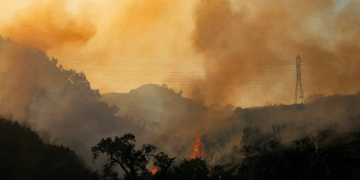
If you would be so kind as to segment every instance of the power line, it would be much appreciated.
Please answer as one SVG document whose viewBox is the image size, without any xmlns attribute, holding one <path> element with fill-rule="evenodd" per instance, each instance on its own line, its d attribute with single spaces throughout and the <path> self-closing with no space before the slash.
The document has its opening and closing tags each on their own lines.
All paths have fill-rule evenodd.
<svg viewBox="0 0 360 180">
<path fill-rule="evenodd" d="M 212 82 L 222 82 L 235 84 L 236 83 L 240 81 L 206 81 L 196 80 L 192 80 L 190 81 L 151 81 L 154 82 L 163 82 L 161 83 L 166 82 L 191 82 L 196 83 L 207 82 L 205 83 Z M 110 81 L 117 82 L 121 81 L 121 82 L 125 81 L 138 82 L 144 82 L 144 80 L 117 80 L 113 81 L 115 80 L 105 79 L 93 79 L 93 80 Z M 251 82 L 279 82 L 279 80 L 254 80 L 254 81 L 252 80 Z M 288 78 L 289 82 L 291 82 L 295 80 L 289 79 Z"/>
<path fill-rule="evenodd" d="M 144 75 L 161 76 L 167 76 L 169 75 L 164 75 L 148 74 L 150 73 L 146 74 L 125 74 L 111 73 L 111 75 L 124 75 L 129 76 Z M 281 74 L 294 74 L 292 73 L 266 73 L 264 74 L 240 74 L 243 75 L 264 75 Z M 342 78 L 340 79 L 336 78 L 336 80 L 341 80 L 354 81 L 351 79 L 346 79 Z M 91 81 L 94 80 L 112 80 L 113 82 L 113 79 L 90 79 Z M 318 75 L 311 74 L 305 73 L 304 73 L 305 75 L 314 76 L 318 76 Z M 86 73 L 89 74 L 104 74 L 102 73 Z M 325 79 L 325 76 L 319 76 L 320 77 L 324 77 Z M 272 80 L 265 80 L 268 81 L 274 81 Z M 335 78 L 331 78 L 332 81 Z M 179 73 L 183 73 L 181 72 L 176 72 Z M 261 81 L 260 79 L 259 81 Z"/>
<path fill-rule="evenodd" d="M 110 70 L 93 70 L 83 69 L 80 71 L 87 71 L 86 75 L 87 74 L 110 74 L 119 74 L 134 75 L 138 75 L 136 74 L 126 74 L 129 73 L 139 73 L 137 72 L 145 73 L 149 75 L 160 74 L 215 74 L 230 73 L 228 72 L 170 72 L 150 71 L 130 71 Z M 296 70 L 284 70 L 280 71 L 245 71 L 247 72 L 251 72 L 253 73 L 248 75 L 265 74 L 281 74 L 285 73 L 286 74 L 291 74 L 287 72 L 296 72 Z M 325 73 L 308 71 L 309 70 L 301 70 L 302 74 L 314 76 L 326 77 L 324 76 L 317 75 L 319 74 L 329 76 L 333 76 L 338 77 L 338 75 Z M 232 73 L 229 74 L 235 74 L 233 75 L 240 74 L 242 75 L 245 74 L 247 75 L 249 73 L 243 73 L 236 72 Z M 117 73 L 112 73 L 114 72 L 119 72 Z M 310 74 L 308 73 L 306 72 L 310 72 Z M 340 79 L 343 80 L 343 78 Z"/>
<path fill-rule="evenodd" d="M 95 74 L 110 75 L 116 76 L 114 75 L 121 76 L 144 76 L 148 75 L 157 76 L 168 76 L 170 75 L 160 74 L 130 74 L 126 73 L 128 74 L 111 73 L 85 73 L 89 75 L 92 74 L 97 75 Z M 249 75 L 254 76 L 259 76 L 272 75 L 289 74 L 294 74 L 292 73 L 267 73 L 265 74 L 238 74 L 236 75 L 247 76 Z M 189 77 L 196 76 L 205 75 L 205 73 L 200 73 L 196 74 L 192 73 L 194 74 L 188 74 L 176 75 L 179 76 L 183 76 L 187 77 L 191 76 Z M 237 74 L 232 74 L 235 75 Z"/>
<path fill-rule="evenodd" d="M 308 76 L 312 76 L 319 77 L 323 79 L 337 80 L 344 81 L 349 81 L 353 82 L 355 81 L 354 79 L 346 78 L 335 78 L 339 76 L 334 75 L 334 77 L 324 76 L 315 74 L 301 73 L 304 75 Z"/>
<path fill-rule="evenodd" d="M 181 83 L 186 82 L 197 83 L 206 82 L 204 83 L 213 82 L 219 82 L 226 83 L 237 84 L 238 81 L 207 81 L 195 80 L 192 80 L 188 81 L 151 81 L 153 82 L 164 83 L 175 82 L 179 82 Z M 140 83 L 146 81 L 144 80 L 121 80 L 103 79 L 89 79 L 93 82 L 99 81 L 103 81 L 122 82 L 129 82 Z M 292 82 L 295 80 L 293 79 L 285 79 L 285 81 L 279 80 L 251 80 L 251 82 L 272 82 L 276 83 L 281 82 Z M 312 82 L 320 84 L 330 85 L 330 87 L 338 87 L 337 84 L 320 82 L 311 80 L 307 80 L 305 79 L 302 81 L 311 82 Z M 344 85 L 346 86 L 344 87 L 353 87 L 353 85 L 349 86 Z M 248 84 L 244 82 L 240 84 Z M 344 86 L 343 84 L 342 86 Z"/>
<path fill-rule="evenodd" d="M 157 75 L 160 74 L 184 74 L 187 76 L 197 74 L 220 74 L 224 73 L 236 75 L 262 75 L 283 74 L 293 74 L 289 72 L 293 72 L 297 70 L 274 71 L 245 71 L 248 72 L 253 72 L 251 73 L 243 73 L 215 72 L 169 72 L 149 71 L 116 71 L 96 70 L 81 70 L 84 71 L 91 71 L 86 73 L 87 74 L 94 74 L 115 75 L 142 75 L 163 76 L 169 76 L 167 75 Z M 301 70 L 302 74 L 306 75 L 313 76 L 328 78 L 328 76 L 340 77 L 338 76 L 339 75 L 316 72 L 309 71 L 305 70 Z M 355 79 L 343 78 L 337 78 L 335 79 L 342 80 L 346 80 L 351 81 Z M 143 74 L 139 74 L 138 72 L 145 73 Z M 129 74 L 131 73 L 137 73 L 135 74 Z M 309 72 L 311 73 L 306 73 Z"/>
<path fill-rule="evenodd" d="M 355 88 L 353 87 L 346 87 L 332 86 L 324 85 L 316 83 L 305 82 L 304 85 L 316 86 L 329 87 L 340 90 L 349 90 Z M 273 84 L 295 84 L 295 82 L 277 82 L 275 83 L 236 83 L 239 84 L 256 85 Z M 141 82 L 137 83 L 97 83 L 92 85 L 102 85 L 106 84 L 119 85 L 138 85 L 143 84 Z M 179 83 L 175 84 L 166 84 L 169 85 L 184 85 L 195 86 L 199 86 L 199 84 L 182 84 Z M 360 87 L 359 85 L 358 89 Z"/>
<path fill-rule="evenodd" d="M 328 87 L 339 87 L 337 84 L 327 83 L 315 81 L 308 80 L 304 80 L 304 81 L 308 82 L 319 83 L 317 84 L 331 85 Z M 345 85 L 340 85 L 343 87 L 355 87 L 353 85 L 349 86 Z"/>
<path fill-rule="evenodd" d="M 353 86 L 349 88 L 350 87 L 346 87 L 332 86 L 324 85 L 316 83 L 317 84 L 313 83 L 312 83 L 307 82 L 303 84 L 317 86 L 329 87 L 337 89 L 343 89 L 350 90 L 350 88 L 355 88 L 357 87 L 353 87 Z M 359 88 L 360 86 L 356 86 Z"/>
<path fill-rule="evenodd" d="M 275 84 L 289 83 L 293 84 L 296 82 L 269 82 L 267 83 L 230 83 L 233 84 L 272 84 L 277 83 Z M 201 85 L 198 83 L 193 83 L 185 84 L 173 83 L 171 84 L 166 84 L 169 85 Z M 97 85 L 100 84 L 141 84 L 141 82 L 137 83 L 96 83 Z M 142 82 L 144 82 L 143 80 Z M 230 84 L 229 82 L 228 84 Z"/>
<path fill-rule="evenodd" d="M 304 61 L 304 63 L 313 64 L 321 65 L 322 68 L 324 65 L 327 66 L 331 66 L 331 68 L 338 69 L 350 69 L 360 71 L 360 69 L 356 68 L 352 68 L 339 66 L 333 67 L 333 66 L 322 63 L 317 63 L 306 61 Z M 319 67 L 318 65 L 317 67 Z"/>
<path fill-rule="evenodd" d="M 98 61 L 94 60 L 83 61 L 79 61 L 75 60 L 76 61 L 68 62 L 70 64 L 78 63 L 83 64 L 89 64 L 87 63 L 92 62 L 92 64 L 101 64 L 110 62 L 113 63 L 113 62 L 120 63 L 173 63 L 175 62 L 163 61 L 121 61 L 123 60 L 115 61 L 109 61 L 98 63 Z M 254 61 L 248 62 L 250 61 L 237 61 L 237 63 L 292 63 L 293 65 L 293 62 L 291 61 Z M 209 62 L 205 62 L 191 63 L 192 62 L 186 64 L 202 64 L 207 63 Z M 182 63 L 176 63 L 179 64 L 184 64 Z"/>
<path fill-rule="evenodd" d="M 332 68 L 332 70 L 337 69 L 335 70 L 343 69 L 341 71 L 349 70 L 349 69 L 353 70 L 360 71 L 360 69 L 352 68 L 337 67 L 331 67 L 321 66 L 317 66 L 306 64 L 304 64 L 304 66 L 308 66 L 318 68 L 322 68 L 331 70 Z"/>
<path fill-rule="evenodd" d="M 106 66 L 110 65 L 115 66 L 147 66 L 180 66 L 178 65 L 185 66 L 193 66 L 195 65 L 208 66 L 211 64 L 201 63 L 178 63 L 163 61 L 157 61 L 153 62 L 145 61 L 107 61 L 104 63 L 96 63 L 96 61 L 72 61 L 74 62 L 69 62 L 69 64 L 89 65 L 93 65 L 93 64 Z M 245 62 L 243 61 L 241 62 L 229 64 L 229 66 L 240 66 L 238 67 L 247 66 L 268 66 L 279 65 L 281 66 L 294 65 L 294 63 L 289 61 L 263 61 Z M 355 68 L 343 67 L 339 66 L 333 67 L 329 65 L 322 63 L 317 63 L 306 61 L 304 61 L 304 66 L 314 67 L 318 68 L 333 69 L 339 70 L 340 69 L 349 69 L 353 70 L 360 71 L 360 69 Z M 310 64 L 322 65 L 320 66 L 315 66 Z M 323 67 L 326 66 L 328 67 Z"/>
<path fill-rule="evenodd" d="M 340 89 L 345 90 L 343 89 L 349 90 L 352 88 L 354 88 L 354 86 L 348 87 L 350 86 L 340 86 L 342 87 L 337 86 L 333 86 L 325 85 L 317 83 L 312 83 L 308 81 L 305 83 L 302 84 L 316 86 L 331 87 L 336 89 Z M 273 84 L 294 84 L 297 82 L 271 82 L 267 83 L 232 83 L 235 84 L 239 84 L 256 85 Z M 143 80 L 142 82 L 130 83 L 93 83 L 96 85 L 110 84 L 115 85 L 128 85 L 135 84 L 139 85 L 142 84 Z M 197 83 L 172 83 L 168 84 L 167 82 L 167 85 L 191 85 L 198 86 L 201 84 Z M 154 82 L 155 84 L 158 82 Z M 356 87 L 360 87 L 360 86 L 358 86 Z"/>
<path fill-rule="evenodd" d="M 295 70 L 269 71 L 248 71 L 239 73 L 239 72 L 230 73 L 228 72 L 174 72 L 152 71 L 134 71 L 102 70 L 94 70 L 84 69 L 81 71 L 91 71 L 85 74 L 96 74 L 113 75 L 124 76 L 122 75 L 131 76 L 143 75 L 160 76 L 169 76 L 165 74 L 174 74 L 190 76 L 192 75 L 213 74 L 219 74 L 224 73 L 236 75 L 266 75 L 289 74 L 295 74 Z M 209 66 L 209 64 L 199 63 L 171 63 L 164 61 L 149 62 L 139 61 L 107 61 L 107 64 L 95 63 L 89 63 L 89 61 L 76 61 L 69 64 L 82 64 L 89 65 L 93 64 L 110 65 L 135 66 L 176 66 L 180 65 L 182 66 L 189 65 L 193 66 L 196 65 Z M 272 65 L 280 66 L 295 65 L 289 61 L 264 61 L 262 62 L 244 62 L 234 63 L 228 66 L 274 66 Z M 291 84 L 296 82 L 291 82 L 275 80 L 253 80 L 249 83 L 245 82 L 216 81 L 206 81 L 206 83 L 211 82 L 225 83 L 238 84 L 245 84 L 249 85 L 254 84 L 270 84 L 289 83 Z M 342 86 L 340 87 L 334 84 L 330 83 L 319 82 L 305 79 L 307 85 L 310 84 L 310 85 L 323 86 L 341 89 L 348 89 L 348 87 L 354 88 L 354 86 Z M 200 85 L 198 84 L 204 81 L 151 81 L 157 83 L 171 83 L 168 85 Z M 323 67 L 324 63 L 315 63 L 304 61 L 304 65 L 306 66 L 329 69 L 345 69 L 360 70 L 355 68 L 336 67 Z M 331 74 L 323 73 L 319 71 L 315 72 L 304 70 L 300 70 L 300 72 L 303 71 L 305 75 L 323 77 L 333 76 L 338 77 L 337 75 Z M 142 80 L 118 80 L 117 82 L 132 82 L 130 83 L 95 83 L 98 84 L 140 84 L 148 81 Z M 115 81 L 110 79 L 92 79 L 91 81 Z M 354 79 L 336 78 L 339 80 L 347 80 L 349 81 Z M 315 66 L 310 64 L 318 64 L 323 66 Z M 110 62 L 113 64 L 108 64 Z M 137 74 L 130 74 L 135 73 Z M 325 75 L 327 76 L 320 76 Z"/>
<path fill-rule="evenodd" d="M 95 70 L 85 70 L 88 71 L 92 71 L 89 73 L 85 73 L 87 74 L 91 74 L 120 75 L 127 75 L 131 76 L 138 75 L 142 75 L 163 76 L 169 76 L 167 75 L 157 75 L 160 74 L 184 74 L 187 76 L 195 74 L 212 74 L 224 73 L 222 72 L 173 72 L 145 71 L 115 71 Z M 252 73 L 233 73 L 225 72 L 227 73 L 235 75 L 262 75 L 283 74 L 294 74 L 288 72 L 293 72 L 296 70 L 286 70 L 284 71 L 246 71 L 249 72 L 254 72 Z M 315 72 L 304 70 L 300 70 L 305 73 L 301 74 L 312 76 L 315 76 L 327 78 L 330 74 L 332 76 L 339 77 L 337 76 L 338 75 Z M 339 80 L 344 80 L 353 81 L 353 79 L 343 78 L 335 78 Z M 147 73 L 145 74 L 139 74 L 138 72 Z M 130 73 L 138 73 L 135 74 L 130 74 Z M 119 72 L 117 73 L 111 73 L 113 72 Z M 327 75 L 325 76 L 320 76 L 322 75 Z M 309 72 L 311 73 L 307 73 L 305 72 Z M 95 73 L 90 73 L 93 72 Z"/>
<path fill-rule="evenodd" d="M 91 60 L 87 61 L 77 61 L 67 62 L 70 64 L 80 64 L 84 65 L 88 64 L 105 65 L 116 65 L 137 66 L 160 66 L 161 64 L 170 65 L 170 66 L 175 65 L 207 65 L 206 62 L 186 63 L 180 63 L 164 61 L 106 61 L 105 63 L 101 62 L 102 63 L 97 63 L 97 61 Z M 250 64 L 257 65 L 261 64 L 264 65 L 293 65 L 294 63 L 290 61 L 259 61 L 249 62 L 240 61 L 236 63 L 232 63 L 232 65 L 241 65 L 241 66 Z M 324 66 L 328 66 L 327 69 L 350 69 L 360 71 L 360 69 L 356 68 L 352 68 L 339 66 L 334 67 L 330 65 L 322 63 L 317 63 L 306 61 L 303 62 L 305 66 L 320 67 L 324 68 Z M 322 66 L 314 66 L 310 64 L 320 65 Z"/>
<path fill-rule="evenodd" d="M 137 72 L 154 73 L 217 73 L 215 74 L 221 73 L 219 74 L 224 73 L 228 73 L 228 71 L 226 72 L 207 72 L 209 71 L 205 72 L 169 72 L 153 71 L 128 71 L 112 70 L 90 70 L 84 69 L 80 71 L 88 71 L 105 72 Z M 275 73 L 282 72 L 293 72 L 297 70 L 284 70 L 282 71 L 245 71 L 248 72 L 260 72 L 258 73 L 269 72 Z"/>
<path fill-rule="evenodd" d="M 144 65 L 138 64 L 140 65 L 134 64 L 136 65 L 130 64 L 101 64 L 101 66 L 110 66 L 108 65 L 115 66 L 135 66 L 139 67 L 144 66 L 177 66 L 181 65 L 183 67 L 190 66 L 194 66 L 194 64 L 165 64 L 161 65 L 157 64 L 142 64 Z M 252 66 L 270 66 L 274 65 L 279 66 L 285 66 L 294 65 L 292 64 L 233 64 L 228 66 L 228 67 L 237 66 L 235 67 Z M 92 64 L 74 63 L 73 63 L 72 64 L 89 65 L 94 65 Z M 200 66 L 209 66 L 209 64 L 197 64 Z M 95 64 L 98 65 L 100 64 Z"/>
</svg>

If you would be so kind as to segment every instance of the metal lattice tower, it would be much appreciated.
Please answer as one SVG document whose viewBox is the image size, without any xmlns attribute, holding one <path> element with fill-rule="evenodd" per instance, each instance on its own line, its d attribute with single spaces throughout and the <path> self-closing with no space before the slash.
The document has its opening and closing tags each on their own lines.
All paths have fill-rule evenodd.
<svg viewBox="0 0 360 180">
<path fill-rule="evenodd" d="M 296 69 L 297 77 L 295 93 L 294 103 L 296 104 L 301 103 L 302 105 L 305 101 L 305 99 L 302 86 L 301 79 L 301 70 L 300 59 L 300 55 L 297 55 L 296 60 Z"/>
</svg>

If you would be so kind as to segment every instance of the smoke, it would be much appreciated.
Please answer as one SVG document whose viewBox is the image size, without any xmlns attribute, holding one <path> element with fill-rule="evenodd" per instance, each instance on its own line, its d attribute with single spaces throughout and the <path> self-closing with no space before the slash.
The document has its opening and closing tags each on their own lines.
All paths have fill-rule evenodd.
<svg viewBox="0 0 360 180">
<path fill-rule="evenodd" d="M 252 1 L 223 0 L 214 2 L 204 0 L 196 1 L 174 1 L 170 2 L 162 0 L 146 1 L 91 1 L 76 3 L 64 0 L 45 2 L 39 0 L 28 4 L 12 13 L 10 20 L 0 26 L 1 34 L 25 45 L 44 50 L 50 55 L 56 57 L 64 67 L 83 70 L 92 84 L 103 92 L 126 92 L 145 83 L 167 84 L 176 90 L 184 90 L 184 96 L 203 101 L 206 106 L 216 102 L 223 105 L 228 103 L 248 107 L 268 104 L 275 102 L 288 104 L 292 103 L 295 79 L 295 56 L 301 54 L 303 84 L 305 96 L 317 93 L 329 95 L 339 93 L 350 93 L 355 91 L 354 83 L 358 77 L 358 43 L 359 3 L 353 0 L 344 5 L 342 9 L 337 8 L 340 1 L 278 1 L 271 3 L 262 0 Z"/>
<path fill-rule="evenodd" d="M 360 106 L 359 101 L 360 96 L 358 95 L 335 95 L 320 99 L 312 103 L 301 105 L 278 105 L 244 109 L 239 107 L 232 111 L 230 107 L 212 106 L 207 108 L 198 103 L 189 101 L 185 105 L 188 109 L 182 106 L 182 101 L 178 100 L 174 103 L 180 112 L 170 114 L 165 118 L 168 123 L 163 123 L 163 129 L 159 132 L 155 143 L 171 155 L 171 156 L 180 158 L 177 163 L 181 162 L 183 157 L 188 157 L 192 154 L 195 141 L 195 133 L 200 133 L 204 144 L 206 154 L 204 158 L 212 165 L 235 161 L 242 157 L 238 152 L 234 154 L 233 147 L 235 146 L 242 147 L 241 140 L 245 129 L 249 127 L 259 129 L 259 138 L 255 140 L 262 144 L 268 143 L 269 138 L 275 137 L 280 143 L 281 148 L 290 146 L 292 141 L 308 136 L 316 139 L 321 135 L 320 131 L 330 131 L 335 134 L 339 134 L 350 131 L 359 124 L 359 117 L 360 111 L 358 110 Z M 168 104 L 167 107 L 174 107 L 174 105 Z"/>
<path fill-rule="evenodd" d="M 195 60 L 200 63 L 201 56 L 196 54 L 190 44 L 189 35 L 193 29 L 192 12 L 194 4 L 193 0 L 177 1 L 152 0 L 130 1 L 53 1 L 46 2 L 38 0 L 18 8 L 7 6 L 15 12 L 8 14 L 7 23 L 0 25 L 0 33 L 4 36 L 9 37 L 23 44 L 44 50 L 51 56 L 56 57 L 65 68 L 71 68 L 84 71 L 95 88 L 100 89 L 102 93 L 113 92 L 128 92 L 132 89 L 150 81 L 161 85 L 166 79 L 168 72 L 198 71 L 202 67 L 184 66 L 185 63 L 191 63 Z"/>
<path fill-rule="evenodd" d="M 341 11 L 336 11 L 336 1 L 323 0 L 315 1 L 263 1 L 209 0 L 189 1 L 142 0 L 140 1 L 115 1 L 82 3 L 82 7 L 75 12 L 70 12 L 67 8 L 68 1 L 35 2 L 15 12 L 11 20 L 0 27 L 1 34 L 31 48 L 45 50 L 47 54 L 56 57 L 63 66 L 83 70 L 94 88 L 99 88 L 103 92 L 119 91 L 127 92 L 137 86 L 149 81 L 159 84 L 170 82 L 179 82 L 171 86 L 177 90 L 184 89 L 184 96 L 192 98 L 201 102 L 173 98 L 163 102 L 162 108 L 166 115 L 162 116 L 163 129 L 156 142 L 171 142 L 174 147 L 163 143 L 163 148 L 172 152 L 174 156 L 183 156 L 190 155 L 194 139 L 193 135 L 198 132 L 204 136 L 205 146 L 210 157 L 222 157 L 239 138 L 243 129 L 256 121 L 258 126 L 263 125 L 262 132 L 274 124 L 284 125 L 275 118 L 285 114 L 281 121 L 286 121 L 307 124 L 303 127 L 296 126 L 288 131 L 302 129 L 307 133 L 310 129 L 313 121 L 301 122 L 309 116 L 283 111 L 275 111 L 261 117 L 240 117 L 244 112 L 240 109 L 234 112 L 219 105 L 232 104 L 244 107 L 274 103 L 292 103 L 295 78 L 295 56 L 300 53 L 302 61 L 302 74 L 305 96 L 317 93 L 328 95 L 336 93 L 344 94 L 354 92 L 358 87 L 360 61 L 359 46 L 359 3 L 351 0 Z M 151 138 L 129 119 L 114 116 L 116 111 L 105 104 L 84 96 L 85 92 L 81 86 L 72 84 L 54 62 L 51 62 L 43 51 L 35 51 L 2 39 L 1 45 L 0 113 L 13 115 L 15 119 L 26 119 L 40 131 L 50 131 L 53 138 L 64 139 L 79 139 L 88 147 L 103 137 L 133 131 L 139 133 L 139 142 L 150 142 Z M 323 119 L 328 112 L 338 112 L 338 120 L 343 111 L 327 108 L 331 110 L 308 113 Z M 152 72 L 147 75 L 130 75 L 126 72 Z M 193 72 L 205 72 L 199 76 L 190 75 Z M 268 72 L 284 72 L 284 74 L 272 74 Z M 292 121 L 284 117 L 297 117 Z M 217 149 L 212 147 L 227 147 Z M 148 63 L 135 63 L 141 61 Z"/>
<path fill-rule="evenodd" d="M 20 11 L 18 11 L 14 14 L 11 22 L 1 27 L 1 31 L 3 35 L 9 37 L 22 44 L 36 49 L 45 50 L 53 48 L 61 48 L 64 44 L 71 43 L 75 43 L 81 45 L 85 45 L 96 33 L 96 28 L 93 23 L 90 22 L 85 15 L 75 18 L 65 9 L 65 0 L 59 1 L 51 1 L 47 3 L 38 1 L 25 8 Z"/>
<path fill-rule="evenodd" d="M 246 104 L 248 98 L 257 95 L 256 100 L 262 104 L 270 103 L 268 99 L 283 103 L 289 103 L 293 96 L 294 84 L 265 84 L 264 81 L 286 82 L 295 82 L 295 71 L 289 77 L 283 78 L 287 75 L 272 75 L 266 72 L 281 72 L 295 70 L 295 56 L 300 53 L 302 60 L 303 82 L 306 95 L 322 92 L 328 95 L 336 93 L 350 93 L 357 89 L 351 84 L 357 80 L 360 64 L 358 60 L 359 52 L 358 34 L 359 12 L 355 7 L 359 7 L 359 2 L 353 1 L 345 5 L 343 9 L 337 12 L 335 2 L 326 0 L 316 1 L 278 1 L 269 3 L 264 1 L 232 1 L 224 0 L 220 1 L 200 0 L 196 6 L 194 15 L 195 23 L 195 29 L 192 34 L 192 44 L 195 50 L 204 56 L 204 63 L 207 74 L 205 78 L 197 78 L 200 82 L 198 86 L 193 86 L 193 98 L 197 98 L 200 90 L 205 97 L 206 104 L 217 103 L 237 103 Z M 235 94 L 241 94 L 241 99 L 234 99 Z M 251 83 L 260 84 L 252 87 Z M 239 8 L 234 8 L 236 4 Z"/>
<path fill-rule="evenodd" d="M 135 122 L 128 118 L 124 117 L 115 116 L 119 109 L 115 107 L 111 107 L 106 103 L 99 100 L 99 92 L 91 89 L 90 84 L 83 73 L 76 73 L 72 70 L 69 71 L 57 66 L 57 59 L 51 59 L 42 51 L 35 51 L 11 41 L 0 38 L 0 61 L 1 67 L 0 72 L 1 76 L 0 81 L 1 86 L 0 93 L 0 114 L 4 115 L 18 121 L 27 122 L 33 129 L 41 134 L 46 141 L 53 143 L 69 146 L 85 159 L 90 164 L 91 158 L 90 148 L 98 143 L 102 138 L 117 136 L 121 136 L 126 133 L 133 133 L 137 138 L 137 146 L 150 142 L 154 132 L 147 126 L 146 122 L 140 121 Z"/>
<path fill-rule="evenodd" d="M 336 3 L 332 1 L 276 1 L 269 3 L 265 1 L 219 1 L 201 0 L 196 4 L 194 13 L 195 27 L 191 37 L 192 47 L 204 57 L 205 77 L 188 77 L 194 84 L 181 86 L 188 91 L 184 94 L 207 105 L 214 103 L 224 104 L 229 103 L 246 106 L 258 104 L 281 103 L 292 103 L 296 78 L 295 67 L 295 56 L 300 53 L 302 60 L 302 81 L 306 97 L 317 92 L 327 95 L 338 93 L 347 94 L 358 91 L 359 63 L 359 19 L 358 2 L 352 1 L 344 6 L 340 11 L 336 11 Z M 223 111 L 219 111 L 220 117 L 211 116 L 215 111 L 204 106 L 193 106 L 180 101 L 176 104 L 181 115 L 175 115 L 166 119 L 169 123 L 159 137 L 159 141 L 167 142 L 172 144 L 174 155 L 185 156 L 191 154 L 192 146 L 195 141 L 193 135 L 198 132 L 202 133 L 208 159 L 213 163 L 228 160 L 232 152 L 231 147 L 239 144 L 243 130 L 247 127 L 257 127 L 265 134 L 272 132 L 272 127 L 281 130 L 282 142 L 287 144 L 294 140 L 323 129 L 331 123 L 337 124 L 339 132 L 348 130 L 353 122 L 348 121 L 360 113 L 352 107 L 359 106 L 348 96 L 341 100 L 329 100 L 325 102 L 309 105 L 302 109 L 296 106 L 281 106 L 265 108 L 236 109 L 231 116 Z M 292 71 L 289 75 L 269 75 L 269 72 L 285 72 Z M 168 80 L 182 80 L 180 76 L 172 75 Z M 287 84 L 276 84 L 270 82 L 291 82 Z M 237 8 L 233 7 L 236 3 L 240 4 Z M 264 81 L 270 81 L 266 85 Z M 192 114 L 193 109 L 197 112 Z"/>
</svg>

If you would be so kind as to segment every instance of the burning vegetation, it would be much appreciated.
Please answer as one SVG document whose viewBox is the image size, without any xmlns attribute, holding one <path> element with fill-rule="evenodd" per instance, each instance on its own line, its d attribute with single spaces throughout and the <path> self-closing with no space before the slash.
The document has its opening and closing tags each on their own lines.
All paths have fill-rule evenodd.
<svg viewBox="0 0 360 180">
<path fill-rule="evenodd" d="M 154 174 L 157 172 L 157 168 L 158 167 L 152 166 L 152 171 L 151 169 L 153 175 Z"/>
<path fill-rule="evenodd" d="M 201 143 L 201 136 L 199 134 L 195 134 L 196 143 L 195 143 L 193 148 L 194 148 L 193 154 L 191 155 L 191 159 L 199 158 L 205 156 L 204 145 L 205 144 Z"/>
</svg>

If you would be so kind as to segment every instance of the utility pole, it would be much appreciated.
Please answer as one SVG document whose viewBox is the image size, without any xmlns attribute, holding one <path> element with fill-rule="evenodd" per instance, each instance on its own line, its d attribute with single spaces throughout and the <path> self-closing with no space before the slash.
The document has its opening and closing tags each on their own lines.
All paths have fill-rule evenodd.
<svg viewBox="0 0 360 180">
<path fill-rule="evenodd" d="M 300 59 L 300 55 L 297 55 L 296 60 L 296 69 L 297 77 L 295 93 L 294 104 L 298 104 L 299 103 L 303 104 L 305 101 L 305 99 L 302 86 L 301 79 L 301 70 Z"/>
</svg>

